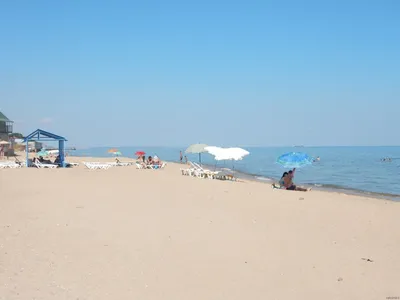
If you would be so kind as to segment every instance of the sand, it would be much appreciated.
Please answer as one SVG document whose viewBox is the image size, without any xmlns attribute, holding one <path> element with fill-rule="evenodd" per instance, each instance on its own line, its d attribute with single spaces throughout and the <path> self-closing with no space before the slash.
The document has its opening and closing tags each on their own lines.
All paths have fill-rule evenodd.
<svg viewBox="0 0 400 300">
<path fill-rule="evenodd" d="M 270 189 L 270 185 L 256 182 L 233 182 L 203 179 L 182 176 L 179 171 L 180 165 L 170 163 L 164 170 L 138 170 L 134 167 L 114 167 L 108 170 L 88 170 L 81 166 L 69 169 L 0 169 L 0 299 L 80 299 L 174 299 L 224 300 L 251 299 L 384 299 L 388 297 L 400 297 L 400 217 L 400 203 L 335 193 L 313 191 L 304 193 Z M 87 162 L 88 158 L 69 158 L 70 161 Z"/>
</svg>

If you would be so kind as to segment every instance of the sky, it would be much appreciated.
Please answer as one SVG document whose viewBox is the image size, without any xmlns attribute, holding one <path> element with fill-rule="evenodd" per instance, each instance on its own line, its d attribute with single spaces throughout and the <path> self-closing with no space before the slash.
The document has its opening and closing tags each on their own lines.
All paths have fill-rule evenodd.
<svg viewBox="0 0 400 300">
<path fill-rule="evenodd" d="M 400 145 L 398 118 L 400 107 L 400 0 L 256 1 L 117 1 L 49 1 L 0 1 L 0 111 L 16 122 L 13 130 L 27 134 L 39 128 L 67 137 L 70 146 L 84 147 L 99 146 L 183 146 L 199 142 L 221 146 L 276 146 L 299 145 L 329 146 L 350 145 Z"/>
</svg>

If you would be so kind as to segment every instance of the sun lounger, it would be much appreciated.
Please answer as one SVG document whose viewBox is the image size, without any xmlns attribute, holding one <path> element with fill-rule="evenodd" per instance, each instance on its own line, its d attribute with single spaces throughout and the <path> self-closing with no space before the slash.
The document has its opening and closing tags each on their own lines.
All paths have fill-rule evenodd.
<svg viewBox="0 0 400 300">
<path fill-rule="evenodd" d="M 156 170 L 165 168 L 166 164 L 164 161 L 161 165 L 157 164 L 152 164 L 146 165 L 146 168 Z"/>
<path fill-rule="evenodd" d="M 220 172 L 219 173 L 214 175 L 214 178 L 217 179 L 222 180 L 226 180 L 237 181 L 237 179 L 232 173 L 224 171 Z"/>
<path fill-rule="evenodd" d="M 49 168 L 51 169 L 56 168 L 59 166 L 54 164 L 41 163 L 40 161 L 35 161 L 37 162 L 33 162 L 33 165 L 37 167 L 38 168 Z"/>
<path fill-rule="evenodd" d="M 215 177 L 219 172 L 209 171 L 211 170 L 203 169 L 199 164 L 192 162 L 190 162 L 190 164 L 194 170 L 194 172 L 193 172 L 196 177 L 206 178 L 210 179 L 214 179 Z"/>
<path fill-rule="evenodd" d="M 15 168 L 19 168 L 23 167 L 19 164 L 15 162 L 8 161 L 6 162 L 0 162 L 0 169 L 10 168 L 15 169 Z"/>
<path fill-rule="evenodd" d="M 144 165 L 136 162 L 135 164 L 136 164 L 137 169 L 144 169 Z"/>
<path fill-rule="evenodd" d="M 180 171 L 181 170 L 182 175 L 189 176 L 195 176 L 194 171 L 195 173 L 195 169 L 191 168 L 183 169 L 181 167 Z"/>
<path fill-rule="evenodd" d="M 91 170 L 100 169 L 104 169 L 104 170 L 108 169 L 112 167 L 113 166 L 107 163 L 93 162 L 83 162 L 83 163 L 87 168 Z"/>
<path fill-rule="evenodd" d="M 180 169 L 182 174 L 183 175 L 195 177 L 202 178 L 207 178 L 208 174 L 202 170 L 196 167 L 194 164 L 190 163 L 191 167 L 192 168 L 182 169 L 182 168 Z"/>
<path fill-rule="evenodd" d="M 110 166 L 130 166 L 134 163 L 130 162 L 113 162 L 108 164 L 112 165 Z"/>
</svg>

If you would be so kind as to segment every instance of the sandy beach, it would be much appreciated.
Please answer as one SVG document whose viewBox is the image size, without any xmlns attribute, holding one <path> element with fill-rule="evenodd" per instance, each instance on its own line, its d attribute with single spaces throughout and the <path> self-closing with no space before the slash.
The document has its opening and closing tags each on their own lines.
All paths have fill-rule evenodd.
<svg viewBox="0 0 400 300">
<path fill-rule="evenodd" d="M 78 167 L 65 169 L 0 169 L 0 299 L 68 299 L 77 300 L 96 299 L 197 299 L 201 300 L 278 299 L 386 299 L 390 297 L 400 297 L 400 233 L 400 204 L 386 200 L 317 191 L 303 193 L 271 189 L 271 185 L 255 182 L 235 182 L 200 179 L 181 175 L 179 169 L 182 165 L 169 163 L 164 170 L 139 170 L 134 166 L 112 168 L 108 170 L 88 170 L 82 164 Z M 113 161 L 109 159 L 67 157 L 69 161 Z"/>
</svg>

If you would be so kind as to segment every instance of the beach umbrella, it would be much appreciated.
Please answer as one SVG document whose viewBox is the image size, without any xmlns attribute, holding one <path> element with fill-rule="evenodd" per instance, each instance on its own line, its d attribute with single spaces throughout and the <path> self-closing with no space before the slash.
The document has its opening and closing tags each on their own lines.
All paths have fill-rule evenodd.
<svg viewBox="0 0 400 300">
<path fill-rule="evenodd" d="M 135 156 L 142 156 L 146 154 L 144 151 L 137 151 L 135 154 Z"/>
<path fill-rule="evenodd" d="M 246 156 L 250 154 L 247 150 L 240 148 L 224 148 L 213 146 L 209 146 L 205 148 L 207 152 L 214 156 L 216 160 L 220 161 L 221 160 L 241 160 Z"/>
<path fill-rule="evenodd" d="M 6 145 L 11 144 L 9 142 L 5 141 L 0 141 L 0 145 Z"/>
<path fill-rule="evenodd" d="M 236 161 L 241 160 L 246 156 L 250 154 L 247 150 L 240 148 L 235 147 L 231 148 L 224 148 L 212 146 L 210 146 L 205 148 L 210 154 L 214 155 L 215 160 L 220 161 L 225 160 L 229 160 Z M 233 166 L 233 171 L 234 169 L 234 164 Z"/>
<path fill-rule="evenodd" d="M 299 168 L 308 165 L 312 164 L 313 158 L 306 154 L 307 153 L 297 152 L 290 152 L 282 155 L 278 157 L 277 162 L 281 165 L 286 168 Z"/>
<path fill-rule="evenodd" d="M 199 156 L 199 161 L 201 164 L 201 153 L 204 153 L 208 151 L 204 149 L 209 146 L 205 144 L 191 144 L 185 151 L 185 153 L 196 154 L 200 155 Z"/>
<path fill-rule="evenodd" d="M 112 154 L 116 156 L 121 156 L 122 154 L 119 150 L 115 148 L 112 148 L 108 150 L 108 153 Z"/>
<path fill-rule="evenodd" d="M 218 154 L 223 152 L 224 150 L 224 148 L 215 146 L 209 146 L 205 147 L 206 152 L 207 152 L 212 155 L 215 156 L 219 155 Z"/>
<path fill-rule="evenodd" d="M 247 150 L 240 148 L 226 148 L 222 150 L 224 151 L 220 151 L 215 157 L 216 160 L 233 160 L 238 161 L 236 160 L 241 160 L 246 156 L 250 154 Z"/>
</svg>

